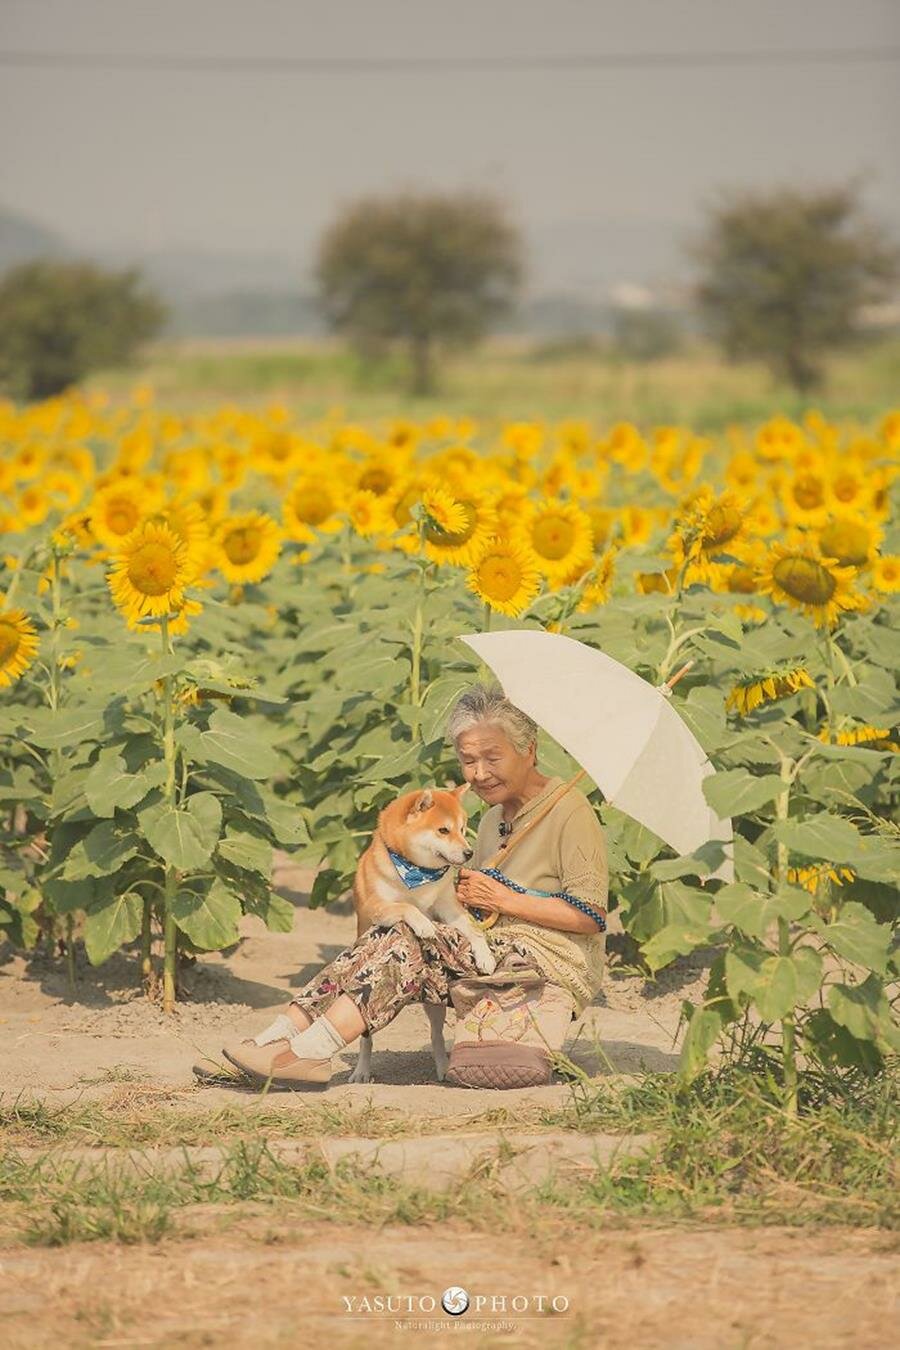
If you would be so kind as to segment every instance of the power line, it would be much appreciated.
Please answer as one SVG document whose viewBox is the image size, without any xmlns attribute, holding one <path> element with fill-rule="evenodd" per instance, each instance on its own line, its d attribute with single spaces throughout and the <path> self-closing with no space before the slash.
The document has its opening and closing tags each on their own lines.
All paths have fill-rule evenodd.
<svg viewBox="0 0 900 1350">
<path fill-rule="evenodd" d="M 900 45 L 874 48 L 764 50 L 748 51 L 598 53 L 522 56 L 374 57 L 278 57 L 147 55 L 136 53 L 73 53 L 53 51 L 0 52 L 0 65 L 8 67 L 137 71 L 183 71 L 199 73 L 242 72 L 254 73 L 361 74 L 393 73 L 398 74 L 471 72 L 573 71 L 595 69 L 675 68 L 877 64 L 900 61 Z"/>
</svg>

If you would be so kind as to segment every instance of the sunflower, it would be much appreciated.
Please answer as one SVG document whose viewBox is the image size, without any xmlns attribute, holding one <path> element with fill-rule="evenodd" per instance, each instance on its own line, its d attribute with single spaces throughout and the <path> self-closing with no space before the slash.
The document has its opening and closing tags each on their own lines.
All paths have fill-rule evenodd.
<svg viewBox="0 0 900 1350">
<path fill-rule="evenodd" d="M 494 537 L 483 546 L 473 560 L 467 579 L 467 586 L 485 604 L 495 611 L 513 617 L 518 617 L 528 606 L 538 593 L 541 580 L 536 558 L 526 548 L 510 540 Z"/>
<path fill-rule="evenodd" d="M 497 514 L 499 530 L 507 534 L 511 534 L 525 507 L 527 499 L 527 489 L 523 484 L 507 479 L 504 483 L 503 488 L 494 499 L 494 506 Z"/>
<path fill-rule="evenodd" d="M 851 588 L 856 569 L 841 566 L 822 554 L 809 538 L 786 544 L 774 542 L 760 574 L 759 592 L 770 595 L 774 601 L 800 608 L 819 627 L 834 627 L 841 613 L 866 608 L 867 601 Z"/>
<path fill-rule="evenodd" d="M 756 436 L 756 450 L 760 457 L 769 461 L 777 461 L 787 459 L 796 454 L 806 442 L 802 429 L 785 417 L 777 416 L 759 429 Z"/>
<path fill-rule="evenodd" d="M 613 547 L 608 549 L 595 561 L 594 566 L 584 587 L 576 610 L 581 613 L 589 612 L 607 602 L 610 597 L 615 569 L 615 559 L 617 550 Z"/>
<path fill-rule="evenodd" d="M 900 451 L 900 410 L 892 410 L 883 417 L 880 427 L 880 433 L 885 443 L 889 449 Z"/>
<path fill-rule="evenodd" d="M 886 555 L 875 559 L 872 569 L 871 580 L 873 587 L 878 591 L 886 593 L 895 593 L 900 591 L 900 555 Z"/>
<path fill-rule="evenodd" d="M 131 532 L 118 551 L 107 579 L 114 602 L 129 620 L 137 620 L 145 616 L 159 616 L 179 610 L 184 602 L 184 588 L 192 578 L 194 566 L 188 547 L 167 524 L 148 521 Z"/>
<path fill-rule="evenodd" d="M 611 428 L 607 441 L 598 442 L 598 453 L 602 458 L 613 460 L 629 472 L 638 473 L 646 466 L 650 449 L 635 426 L 630 423 L 618 423 Z"/>
<path fill-rule="evenodd" d="M 19 492 L 16 504 L 17 515 L 25 527 L 43 522 L 51 510 L 52 504 L 43 487 L 36 484 L 29 484 Z"/>
<path fill-rule="evenodd" d="M 836 731 L 827 723 L 817 734 L 817 738 L 827 744 L 836 744 L 840 746 L 850 746 L 870 744 L 884 741 L 891 736 L 891 729 L 876 727 L 869 724 L 862 724 Z"/>
<path fill-rule="evenodd" d="M 734 490 L 741 493 L 749 493 L 755 488 L 759 475 L 759 466 L 754 456 L 745 450 L 738 450 L 731 458 L 725 468 L 725 477 L 729 487 Z"/>
<path fill-rule="evenodd" d="M 590 519 L 584 511 L 574 503 L 555 499 L 550 499 L 531 506 L 516 527 L 515 537 L 535 553 L 539 568 L 548 581 L 562 583 L 591 561 L 593 553 L 593 533 Z"/>
<path fill-rule="evenodd" d="M 757 674 L 734 685 L 726 700 L 726 707 L 733 707 L 740 715 L 746 715 L 759 705 L 789 696 L 802 688 L 815 688 L 814 683 L 804 666 L 771 670 Z"/>
<path fill-rule="evenodd" d="M 826 523 L 831 503 L 829 499 L 827 479 L 822 471 L 808 469 L 794 475 L 783 484 L 779 495 L 786 520 L 792 525 L 818 528 Z"/>
<path fill-rule="evenodd" d="M 36 630 L 24 611 L 20 609 L 10 609 L 0 612 L 0 686 L 8 686 L 18 679 L 32 663 L 38 648 L 38 638 Z"/>
<path fill-rule="evenodd" d="M 823 556 L 835 559 L 842 566 L 862 567 L 869 563 L 877 549 L 882 533 L 879 527 L 859 514 L 846 512 L 832 518 L 818 533 L 818 542 Z"/>
<path fill-rule="evenodd" d="M 41 472 L 45 462 L 46 452 L 37 442 L 26 442 L 13 454 L 12 463 L 14 477 L 19 480 L 29 480 L 37 477 Z"/>
<path fill-rule="evenodd" d="M 872 478 L 871 470 L 867 470 L 861 462 L 843 461 L 838 468 L 833 471 L 827 482 L 827 491 L 833 509 L 846 510 L 867 511 L 871 506 L 876 484 Z"/>
<path fill-rule="evenodd" d="M 285 430 L 269 430 L 254 446 L 254 468 L 277 484 L 283 481 L 298 465 L 302 450 L 301 438 Z"/>
<path fill-rule="evenodd" d="M 198 502 L 181 499 L 171 503 L 148 518 L 154 523 L 167 525 L 187 546 L 192 569 L 188 584 L 197 584 L 208 587 L 213 582 L 200 580 L 204 573 L 215 564 L 211 554 L 211 540 L 208 519 Z M 177 631 L 172 624 L 170 631 Z"/>
<path fill-rule="evenodd" d="M 826 864 L 816 864 L 810 866 L 787 869 L 787 881 L 806 889 L 811 895 L 816 895 L 826 881 L 830 881 L 839 886 L 843 885 L 844 881 L 852 881 L 856 875 L 849 867 L 831 867 Z"/>
<path fill-rule="evenodd" d="M 455 534 L 465 529 L 467 521 L 466 511 L 462 505 L 450 492 L 439 486 L 430 486 L 423 491 L 421 500 L 430 524 L 445 534 Z"/>
<path fill-rule="evenodd" d="M 427 471 L 434 479 L 444 484 L 458 496 L 465 495 L 467 486 L 483 477 L 484 463 L 480 456 L 468 445 L 454 444 L 443 449 L 436 455 L 430 458 L 427 463 Z"/>
<path fill-rule="evenodd" d="M 501 443 L 504 448 L 512 452 L 516 459 L 527 460 L 533 459 L 543 447 L 546 432 L 541 424 L 528 422 L 515 422 L 505 425 L 501 437 Z"/>
<path fill-rule="evenodd" d="M 722 591 L 727 587 L 728 561 L 724 555 L 742 557 L 747 540 L 747 507 L 734 493 L 727 492 L 717 497 L 708 485 L 702 485 L 681 502 L 667 546 L 679 571 L 684 568 L 684 584 L 701 583 Z"/>
<path fill-rule="evenodd" d="M 63 510 L 72 510 L 77 506 L 83 496 L 83 483 L 72 473 L 62 469 L 55 469 L 43 476 L 42 483 L 44 489 L 57 503 Z"/>
<path fill-rule="evenodd" d="M 624 544 L 633 546 L 646 543 L 653 532 L 655 521 L 653 512 L 651 508 L 638 505 L 630 505 L 619 508 L 618 521 L 622 539 Z"/>
<path fill-rule="evenodd" d="M 116 549 L 136 529 L 152 510 L 159 504 L 158 500 L 149 502 L 143 484 L 139 479 L 119 478 L 98 490 L 89 506 L 92 532 L 97 540 L 111 549 Z"/>
<path fill-rule="evenodd" d="M 362 489 L 351 492 L 346 505 L 346 512 L 351 525 L 356 532 L 363 537 L 369 537 L 390 532 L 394 529 L 394 521 L 387 502 L 369 490 Z"/>
<path fill-rule="evenodd" d="M 427 520 L 423 532 L 426 556 L 434 562 L 458 565 L 472 565 L 483 547 L 496 534 L 497 524 L 496 510 L 491 499 L 482 494 L 469 493 L 465 496 L 457 496 L 457 502 L 464 512 L 465 522 L 461 530 L 446 532 Z"/>
<path fill-rule="evenodd" d="M 213 541 L 216 563 L 224 578 L 234 584 L 259 582 L 271 571 L 279 555 L 281 547 L 281 532 L 275 521 L 268 515 L 258 510 L 226 517 L 216 529 Z"/>
<path fill-rule="evenodd" d="M 338 515 L 339 499 L 332 486 L 321 478 L 303 477 L 296 481 L 288 491 L 283 504 L 283 516 L 285 527 L 290 537 L 299 542 L 311 542 L 315 540 L 317 531 L 330 533 L 341 529 L 341 522 Z"/>
<path fill-rule="evenodd" d="M 390 493 L 396 485 L 402 473 L 404 456 L 396 451 L 390 454 L 376 452 L 368 456 L 358 468 L 355 486 L 359 490 L 367 490 L 380 497 Z"/>
</svg>

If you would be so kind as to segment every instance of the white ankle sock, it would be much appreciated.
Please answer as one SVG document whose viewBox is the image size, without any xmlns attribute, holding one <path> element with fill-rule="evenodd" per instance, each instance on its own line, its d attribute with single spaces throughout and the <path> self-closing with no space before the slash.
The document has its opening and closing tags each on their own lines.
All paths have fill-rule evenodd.
<svg viewBox="0 0 900 1350">
<path fill-rule="evenodd" d="M 255 1045 L 262 1047 L 281 1039 L 289 1039 L 297 1034 L 297 1026 L 287 1014 L 280 1014 L 270 1025 L 257 1035 L 252 1038 Z"/>
<path fill-rule="evenodd" d="M 313 1059 L 329 1059 L 339 1050 L 343 1049 L 346 1043 L 341 1035 L 325 1016 L 322 1016 L 301 1032 L 296 1032 L 290 1042 L 290 1047 L 296 1058 Z"/>
</svg>

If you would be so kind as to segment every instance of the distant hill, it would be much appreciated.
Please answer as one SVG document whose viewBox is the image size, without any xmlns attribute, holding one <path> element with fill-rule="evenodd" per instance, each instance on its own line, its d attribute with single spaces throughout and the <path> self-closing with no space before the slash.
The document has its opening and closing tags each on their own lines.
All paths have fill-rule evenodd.
<svg viewBox="0 0 900 1350">
<path fill-rule="evenodd" d="M 59 258 L 71 255 L 72 251 L 62 236 L 18 212 L 0 208 L 0 273 L 21 263 L 40 257 L 50 257 Z"/>
<path fill-rule="evenodd" d="M 136 267 L 169 308 L 168 334 L 181 337 L 317 336 L 326 331 L 313 296 L 309 252 L 241 251 L 210 248 L 168 248 L 142 253 L 119 246 L 90 251 L 17 211 L 0 208 L 0 272 L 33 258 L 91 258 L 100 265 L 115 270 Z M 547 339 L 610 334 L 620 292 L 641 292 L 652 307 L 684 309 L 685 260 L 679 249 L 681 228 L 676 224 L 584 219 L 541 226 L 530 232 L 527 241 L 531 285 L 517 312 L 502 323 L 500 331 Z"/>
</svg>

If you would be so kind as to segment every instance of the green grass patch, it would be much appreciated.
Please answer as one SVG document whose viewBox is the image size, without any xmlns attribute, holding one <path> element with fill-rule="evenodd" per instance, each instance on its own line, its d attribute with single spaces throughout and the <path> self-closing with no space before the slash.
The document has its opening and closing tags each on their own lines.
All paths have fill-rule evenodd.
<svg viewBox="0 0 900 1350">
<path fill-rule="evenodd" d="M 582 417 L 603 428 L 627 419 L 646 429 L 655 424 L 680 424 L 702 433 L 716 433 L 737 422 L 759 423 L 778 413 L 799 417 L 813 404 L 831 418 L 870 421 L 895 403 L 900 371 L 900 339 L 889 337 L 833 357 L 828 366 L 826 383 L 814 396 L 802 399 L 756 364 L 729 365 L 704 343 L 690 343 L 679 353 L 647 364 L 624 360 L 602 345 L 579 342 L 540 343 L 498 338 L 439 363 L 440 386 L 432 397 L 414 399 L 406 391 L 408 368 L 402 352 L 368 363 L 334 342 L 308 340 L 197 340 L 154 344 L 127 369 L 99 373 L 88 382 L 91 388 L 106 390 L 116 399 L 127 399 L 135 384 L 150 383 L 160 406 L 195 410 L 237 400 L 249 407 L 281 400 L 302 420 L 319 418 L 339 409 L 350 420 L 426 419 L 442 412 L 476 416 L 490 434 L 508 420 L 531 419 L 553 421 Z"/>
<path fill-rule="evenodd" d="M 682 1089 L 672 1077 L 659 1075 L 590 1088 L 576 1084 L 568 1107 L 538 1113 L 546 1128 L 651 1134 L 654 1142 L 642 1153 L 568 1180 L 565 1175 L 511 1195 L 501 1170 L 515 1147 L 504 1135 L 529 1126 L 521 1113 L 496 1121 L 498 1153 L 478 1162 L 447 1192 L 410 1185 L 352 1157 L 331 1168 L 314 1150 L 301 1162 L 280 1158 L 270 1142 L 323 1125 L 322 1107 L 306 1112 L 210 1113 L 204 1140 L 219 1139 L 220 1152 L 199 1158 L 188 1151 L 164 1164 L 148 1155 L 121 1156 L 118 1148 L 139 1143 L 130 1129 L 116 1146 L 93 1157 L 65 1158 L 58 1147 L 33 1153 L 6 1146 L 0 1166 L 0 1224 L 11 1240 L 53 1245 L 85 1240 L 154 1241 L 179 1231 L 199 1206 L 215 1206 L 236 1218 L 246 1205 L 263 1206 L 280 1222 L 324 1221 L 350 1225 L 459 1223 L 472 1229 L 535 1233 L 561 1226 L 568 1232 L 645 1221 L 898 1227 L 897 1078 L 886 1075 L 833 1093 L 790 1119 L 760 1080 L 731 1071 Z M 84 1138 L 86 1118 L 66 1110 L 28 1119 L 28 1130 L 53 1128 L 56 1144 Z M 8 1134 L 24 1124 L 20 1114 L 7 1117 Z M 191 1118 L 186 1137 L 199 1138 L 198 1120 Z M 416 1121 L 406 1121 L 406 1133 L 422 1133 Z M 246 1135 L 229 1134 L 240 1119 Z M 484 1115 L 467 1122 L 486 1128 Z M 342 1131 L 351 1122 L 346 1115 L 337 1120 Z"/>
</svg>

